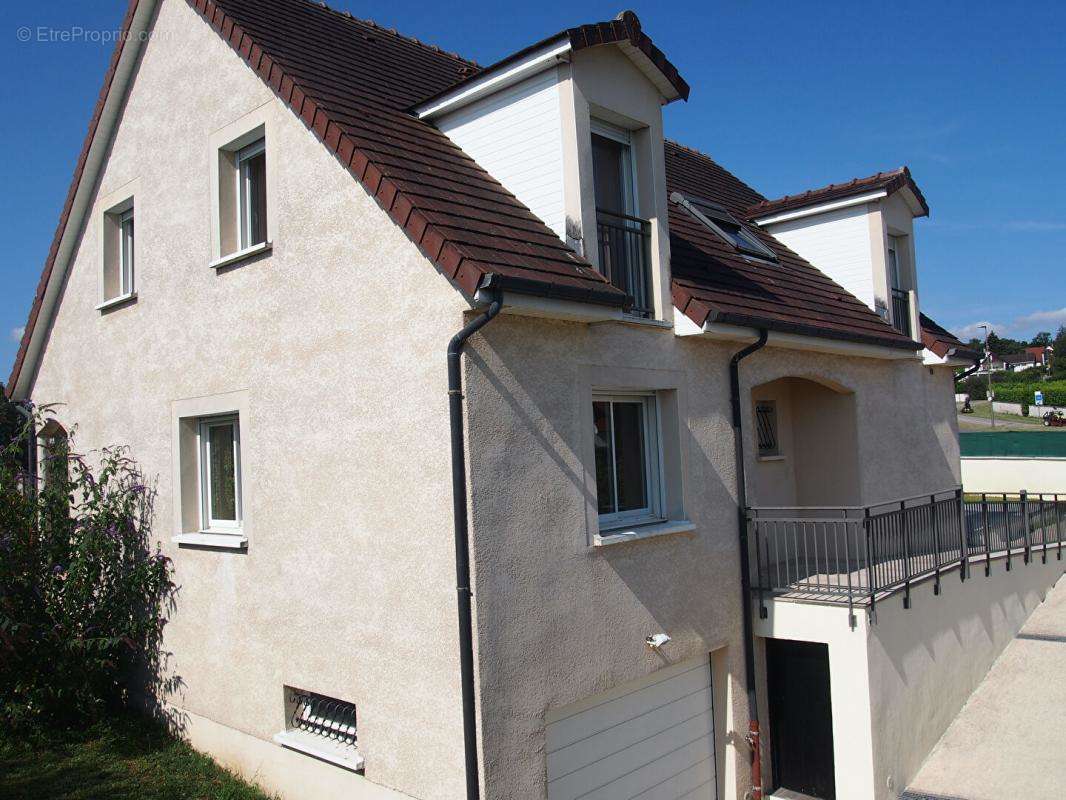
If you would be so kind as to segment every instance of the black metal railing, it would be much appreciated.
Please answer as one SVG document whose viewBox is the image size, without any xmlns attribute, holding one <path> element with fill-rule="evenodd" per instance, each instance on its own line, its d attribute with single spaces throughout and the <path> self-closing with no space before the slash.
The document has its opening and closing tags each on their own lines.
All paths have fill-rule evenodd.
<svg viewBox="0 0 1066 800">
<path fill-rule="evenodd" d="M 288 692 L 289 718 L 289 727 L 347 745 L 354 746 L 357 742 L 356 706 L 352 703 L 339 700 L 315 693 L 289 688 Z"/>
<path fill-rule="evenodd" d="M 910 292 L 903 290 L 894 288 L 891 290 L 892 302 L 892 324 L 895 329 L 906 336 L 912 336 L 911 319 Z"/>
<path fill-rule="evenodd" d="M 643 317 L 653 316 L 650 286 L 650 222 L 639 218 L 597 209 L 597 229 L 600 271 L 615 286 L 633 298 L 631 313 Z"/>
<path fill-rule="evenodd" d="M 966 495 L 957 489 L 864 507 L 806 508 L 748 508 L 749 544 L 752 548 L 753 590 L 758 593 L 762 614 L 766 595 L 782 594 L 824 602 L 875 603 L 881 595 L 903 590 L 905 607 L 909 607 L 911 583 L 932 576 L 936 595 L 940 593 L 941 574 L 956 569 L 964 581 L 975 563 L 983 563 L 985 574 L 990 575 L 992 558 L 1004 558 L 1008 571 L 1017 562 L 1029 563 L 1038 554 L 1045 564 L 1049 556 L 1061 560 L 1066 530 L 1066 496 L 1030 493 Z"/>
</svg>

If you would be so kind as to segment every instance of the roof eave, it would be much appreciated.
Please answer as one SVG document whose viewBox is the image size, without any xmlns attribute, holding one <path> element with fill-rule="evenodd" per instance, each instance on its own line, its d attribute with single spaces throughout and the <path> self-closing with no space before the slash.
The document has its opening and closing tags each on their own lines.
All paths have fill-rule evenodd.
<svg viewBox="0 0 1066 800">
<path fill-rule="evenodd" d="M 642 30 L 639 20 L 633 12 L 625 11 L 614 21 L 571 28 L 550 36 L 509 55 L 438 93 L 420 101 L 409 110 L 419 118 L 430 119 L 511 85 L 556 63 L 569 60 L 570 53 L 595 46 L 616 45 L 657 88 L 666 103 L 689 98 L 690 87 L 677 70 Z"/>
<path fill-rule="evenodd" d="M 882 340 L 872 337 L 840 335 L 827 329 L 805 328 L 801 326 L 785 326 L 767 321 L 754 319 L 726 321 L 708 318 L 701 324 L 694 323 L 689 315 L 678 313 L 684 320 L 678 327 L 678 336 L 699 335 L 708 339 L 728 341 L 746 341 L 756 339 L 759 331 L 765 329 L 768 333 L 767 345 L 783 348 L 851 357 L 861 357 L 885 360 L 910 360 L 919 358 L 917 351 L 921 347 L 915 343 L 912 347 L 889 340 Z"/>
</svg>

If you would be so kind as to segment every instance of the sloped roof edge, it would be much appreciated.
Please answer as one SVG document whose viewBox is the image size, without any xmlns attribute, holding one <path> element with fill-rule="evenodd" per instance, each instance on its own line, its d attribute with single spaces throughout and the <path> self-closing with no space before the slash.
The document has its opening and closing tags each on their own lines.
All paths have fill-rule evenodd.
<svg viewBox="0 0 1066 800">
<path fill-rule="evenodd" d="M 657 71 L 676 94 L 668 100 L 681 99 L 688 101 L 690 88 L 677 69 L 643 31 L 638 17 L 632 10 L 620 12 L 614 20 L 588 24 L 566 29 L 523 48 L 471 74 L 458 82 L 431 96 L 421 100 L 411 109 L 417 111 L 427 108 L 481 80 L 536 53 L 553 44 L 568 45 L 571 52 L 602 45 L 627 43 L 640 52 L 650 65 Z"/>
<path fill-rule="evenodd" d="M 908 167 L 904 166 L 894 170 L 882 172 L 863 178 L 856 178 L 846 182 L 834 184 L 796 194 L 759 202 L 748 209 L 748 217 L 754 219 L 803 208 L 865 193 L 874 190 L 881 190 L 890 195 L 905 187 L 911 191 L 922 212 L 916 216 L 929 216 L 930 210 L 924 196 L 914 180 Z"/>
<path fill-rule="evenodd" d="M 131 0 L 120 26 L 115 45 L 104 80 L 90 119 L 85 139 L 76 162 L 72 179 L 42 271 L 12 369 L 5 387 L 6 394 L 14 399 L 19 393 L 20 381 L 32 348 L 37 353 L 43 345 L 40 338 L 45 334 L 38 326 L 46 301 L 52 276 L 61 250 L 68 236 L 77 232 L 70 226 L 76 202 L 84 191 L 92 190 L 96 181 L 98 164 L 89 163 L 102 121 L 106 123 L 105 114 L 116 81 L 121 84 L 123 97 L 129 75 L 119 75 L 120 64 L 129 64 L 146 44 L 147 37 L 131 35 L 135 18 L 146 19 L 154 10 L 157 0 Z M 85 181 L 87 170 L 91 173 Z"/>
</svg>

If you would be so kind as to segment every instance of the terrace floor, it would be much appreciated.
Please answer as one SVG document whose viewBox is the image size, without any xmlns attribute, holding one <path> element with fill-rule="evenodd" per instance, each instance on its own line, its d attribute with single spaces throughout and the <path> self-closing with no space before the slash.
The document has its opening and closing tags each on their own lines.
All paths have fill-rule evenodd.
<svg viewBox="0 0 1066 800">
<path fill-rule="evenodd" d="M 1066 732 L 1066 608 L 1066 580 L 1060 579 L 1002 654 L 941 739 L 902 798 L 906 800 L 1008 800 L 1014 798 L 1062 798 L 1066 784 L 1066 759 L 1062 758 Z"/>
</svg>

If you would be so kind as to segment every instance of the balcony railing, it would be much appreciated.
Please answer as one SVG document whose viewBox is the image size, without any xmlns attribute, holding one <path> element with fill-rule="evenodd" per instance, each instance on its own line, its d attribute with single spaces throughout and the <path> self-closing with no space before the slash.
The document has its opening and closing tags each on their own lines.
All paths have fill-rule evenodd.
<svg viewBox="0 0 1066 800">
<path fill-rule="evenodd" d="M 895 329 L 906 336 L 912 337 L 910 292 L 903 290 L 894 288 L 891 290 L 892 304 L 892 324 Z"/>
<path fill-rule="evenodd" d="M 604 276 L 615 286 L 633 298 L 631 313 L 643 317 L 652 317 L 653 313 L 649 284 L 650 248 L 650 222 L 639 218 L 597 210 L 597 228 L 600 269 Z"/>
<path fill-rule="evenodd" d="M 1066 496 L 1017 494 L 963 495 L 961 488 L 867 507 L 803 508 L 748 508 L 749 544 L 752 549 L 752 583 L 760 604 L 760 613 L 765 616 L 765 597 L 775 595 L 821 602 L 874 605 L 878 599 L 896 591 L 904 591 L 904 606 L 909 608 L 911 583 L 932 576 L 936 595 L 940 593 L 941 574 L 957 569 L 962 580 L 968 578 L 975 563 L 983 565 L 986 576 L 991 572 L 993 558 L 1003 558 L 1007 570 L 1020 561 L 1027 564 L 1038 554 L 1045 564 L 1050 554 L 1061 561 L 1066 529 Z"/>
</svg>

